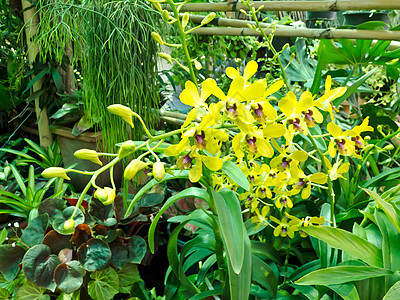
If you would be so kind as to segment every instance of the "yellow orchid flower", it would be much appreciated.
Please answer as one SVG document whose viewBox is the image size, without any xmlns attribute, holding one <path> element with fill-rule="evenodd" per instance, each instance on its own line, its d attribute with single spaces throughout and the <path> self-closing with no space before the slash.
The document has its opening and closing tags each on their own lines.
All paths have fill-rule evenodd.
<svg viewBox="0 0 400 300">
<path fill-rule="evenodd" d="M 273 149 L 268 140 L 265 139 L 261 130 L 255 130 L 252 128 L 253 130 L 246 134 L 242 132 L 239 133 L 233 138 L 232 143 L 233 150 L 235 151 L 236 156 L 240 161 L 244 156 L 244 148 L 248 154 L 248 158 L 251 159 L 256 158 L 260 156 L 267 157 L 272 157 L 274 153 Z"/>
<path fill-rule="evenodd" d="M 243 72 L 243 76 L 241 76 L 238 68 L 236 69 L 232 67 L 228 67 L 225 72 L 228 77 L 232 79 L 235 79 L 239 77 L 242 77 L 245 81 L 246 82 L 257 72 L 258 66 L 257 62 L 253 60 L 251 61 L 249 61 L 245 67 Z"/>
<path fill-rule="evenodd" d="M 292 220 L 288 222 L 285 218 L 281 220 L 279 220 L 273 216 L 270 216 L 270 220 L 278 224 L 273 233 L 276 237 L 280 236 L 284 237 L 289 236 L 289 238 L 293 238 L 294 237 L 294 233 L 299 230 L 298 226 L 299 222 L 296 220 Z"/>
<path fill-rule="evenodd" d="M 251 222 L 253 223 L 257 223 L 257 225 L 254 230 L 256 230 L 261 226 L 266 226 L 269 224 L 267 220 L 267 216 L 270 210 L 270 207 L 268 206 L 264 206 L 261 211 L 261 215 L 258 208 L 255 209 L 256 215 L 256 216 L 251 217 Z"/>
<path fill-rule="evenodd" d="M 346 134 L 351 132 L 347 131 L 344 134 L 340 127 L 332 122 L 327 125 L 327 129 L 328 131 L 333 137 L 330 142 L 328 146 L 328 150 L 331 157 L 335 157 L 336 156 L 336 152 L 338 151 L 340 155 L 350 156 L 355 154 L 355 147 L 354 142 L 351 141 Z"/>
<path fill-rule="evenodd" d="M 98 154 L 95 150 L 87 149 L 81 149 L 74 152 L 74 156 L 79 159 L 81 159 L 88 160 L 101 166 L 102 166 L 102 163 L 99 158 Z"/>
<path fill-rule="evenodd" d="M 350 163 L 343 163 L 342 165 L 342 159 L 338 161 L 334 164 L 332 165 L 328 159 L 329 158 L 324 157 L 324 159 L 328 169 L 328 173 L 331 180 L 333 181 L 338 179 L 339 178 L 345 179 L 346 181 L 346 178 L 342 176 L 342 174 L 347 173 L 349 169 Z"/>
<path fill-rule="evenodd" d="M 331 90 L 331 86 L 332 82 L 331 76 L 328 75 L 325 82 L 325 94 L 318 99 L 317 102 L 321 104 L 323 110 L 329 112 L 329 113 L 333 122 L 334 119 L 332 101 L 340 97 L 346 92 L 347 88 L 345 87 L 341 87 Z"/>
</svg>

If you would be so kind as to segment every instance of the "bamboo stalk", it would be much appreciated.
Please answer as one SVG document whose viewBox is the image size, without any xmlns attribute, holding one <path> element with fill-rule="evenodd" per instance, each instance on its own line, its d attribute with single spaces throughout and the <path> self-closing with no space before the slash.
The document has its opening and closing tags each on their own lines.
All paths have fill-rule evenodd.
<svg viewBox="0 0 400 300">
<path fill-rule="evenodd" d="M 400 31 L 368 30 L 338 29 L 316 29 L 294 28 L 276 28 L 276 30 L 270 29 L 264 29 L 267 35 L 272 33 L 276 36 L 297 37 L 304 37 L 318 39 L 358 39 L 383 40 L 400 41 Z M 200 28 L 193 31 L 192 34 L 205 35 L 219 35 L 242 36 L 261 36 L 261 33 L 249 28 L 225 28 Z"/>
<path fill-rule="evenodd" d="M 36 8 L 29 2 L 25 0 L 21 0 L 22 2 L 24 22 L 25 24 L 25 31 L 28 49 L 27 51 L 29 64 L 30 64 L 31 68 L 36 57 L 39 52 L 39 48 L 37 43 L 32 43 L 31 39 L 36 33 L 37 24 L 39 23 L 39 19 Z M 35 109 L 37 118 L 40 143 L 41 147 L 46 147 L 51 146 L 52 142 L 52 136 L 49 127 L 49 123 L 47 113 L 47 107 L 40 108 L 39 102 L 39 98 L 35 98 Z M 41 80 L 36 81 L 32 88 L 34 92 L 40 90 L 43 82 L 43 78 L 39 79 Z"/>
<path fill-rule="evenodd" d="M 330 1 L 259 1 L 253 2 L 256 9 L 263 5 L 262 11 L 337 11 L 360 10 L 393 10 L 400 9 L 400 1 L 396 0 L 365 0 L 361 1 L 349 0 L 332 0 Z M 233 2 L 221 3 L 188 3 L 183 5 L 181 9 L 182 12 L 188 11 L 193 12 L 219 12 L 238 11 L 243 10 L 247 11 L 249 10 L 247 6 L 242 4 L 238 1 Z M 169 6 L 164 6 L 163 8 L 170 11 Z"/>
</svg>

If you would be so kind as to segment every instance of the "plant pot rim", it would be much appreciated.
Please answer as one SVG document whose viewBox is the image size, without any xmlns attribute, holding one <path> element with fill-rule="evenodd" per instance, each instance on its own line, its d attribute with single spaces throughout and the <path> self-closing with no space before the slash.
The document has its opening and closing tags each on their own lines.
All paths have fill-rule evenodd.
<svg viewBox="0 0 400 300">
<path fill-rule="evenodd" d="M 102 139 L 102 135 L 101 131 L 93 132 L 85 132 L 81 134 L 78 136 L 74 136 L 72 133 L 72 129 L 67 127 L 51 125 L 50 128 L 51 133 L 68 138 L 74 139 L 87 142 L 92 142 L 96 143 Z"/>
</svg>

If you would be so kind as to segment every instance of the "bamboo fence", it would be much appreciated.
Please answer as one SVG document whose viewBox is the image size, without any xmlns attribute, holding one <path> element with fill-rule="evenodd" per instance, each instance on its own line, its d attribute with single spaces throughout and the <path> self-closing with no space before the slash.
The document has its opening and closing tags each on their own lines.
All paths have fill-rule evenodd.
<svg viewBox="0 0 400 300">
<path fill-rule="evenodd" d="M 361 1 L 351 0 L 333 0 L 331 1 L 254 1 L 254 8 L 264 7 L 260 11 L 337 11 L 360 10 L 393 10 L 400 9 L 400 0 L 365 0 Z M 181 12 L 189 11 L 190 12 L 221 12 L 238 11 L 243 10 L 247 11 L 250 9 L 245 5 L 240 3 L 240 1 L 234 1 L 236 2 L 216 3 L 189 3 L 182 5 Z M 169 6 L 164 6 L 164 9 L 170 10 Z"/>
</svg>

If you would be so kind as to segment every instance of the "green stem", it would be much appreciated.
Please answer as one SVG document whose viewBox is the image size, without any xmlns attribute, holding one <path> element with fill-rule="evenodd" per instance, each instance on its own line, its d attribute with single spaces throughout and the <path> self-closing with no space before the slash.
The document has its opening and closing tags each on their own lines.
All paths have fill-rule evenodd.
<svg viewBox="0 0 400 300">
<path fill-rule="evenodd" d="M 85 187 L 80 196 L 73 212 L 70 218 L 71 219 L 73 219 L 82 203 L 84 199 L 84 197 L 87 193 L 92 184 L 92 182 L 96 182 L 95 181 L 99 174 L 100 174 L 107 169 L 112 167 L 118 162 L 122 159 L 118 157 L 116 157 L 110 162 L 99 169 L 95 171 L 87 185 Z"/>
<path fill-rule="evenodd" d="M 146 125 L 141 117 L 141 116 L 134 112 L 133 113 L 133 117 L 134 115 L 137 119 L 138 118 L 142 125 L 144 129 L 146 134 L 147 134 L 150 139 L 153 138 L 153 137 L 149 131 Z"/>
<path fill-rule="evenodd" d="M 328 195 L 330 199 L 331 213 L 331 215 L 333 227 L 336 227 L 335 212 L 335 195 L 333 189 L 332 181 L 329 175 L 329 169 L 324 159 L 324 155 L 318 147 L 315 141 L 312 136 L 309 133 L 308 136 L 321 161 L 321 163 L 325 172 L 328 176 L 327 178 L 328 184 Z"/>
<path fill-rule="evenodd" d="M 286 74 L 285 70 L 279 57 L 278 53 L 272 44 L 271 41 L 265 33 L 265 30 L 261 26 L 259 21 L 256 15 L 256 13 L 252 6 L 248 1 L 246 4 L 249 8 L 252 17 L 255 22 L 256 22 L 257 28 L 262 34 L 266 41 L 268 45 L 268 47 L 272 52 L 273 54 L 277 59 L 278 64 L 281 70 L 283 80 L 288 91 L 291 91 Z"/>
<path fill-rule="evenodd" d="M 186 41 L 186 34 L 183 28 L 179 17 L 179 13 L 173 1 L 174 0 L 167 0 L 167 1 L 171 8 L 174 14 L 174 16 L 177 20 L 176 22 L 179 30 L 182 47 L 184 51 L 185 57 L 187 61 L 190 75 L 194 84 L 198 87 L 197 77 L 196 77 L 191 58 L 188 49 Z"/>
</svg>

